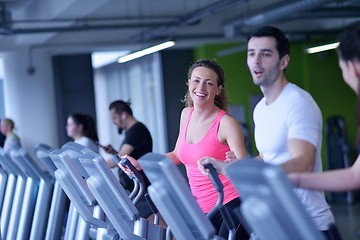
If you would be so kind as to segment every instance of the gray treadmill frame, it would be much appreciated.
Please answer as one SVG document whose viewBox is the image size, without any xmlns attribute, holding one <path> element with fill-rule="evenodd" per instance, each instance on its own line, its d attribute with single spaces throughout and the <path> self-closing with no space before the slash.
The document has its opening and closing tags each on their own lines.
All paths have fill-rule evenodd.
<svg viewBox="0 0 360 240">
<path fill-rule="evenodd" d="M 122 238 L 129 239 L 152 239 L 156 240 L 163 239 L 165 235 L 164 229 L 141 218 L 137 209 L 129 197 L 127 192 L 122 187 L 102 156 L 94 152 L 84 149 L 85 147 L 75 143 L 71 143 L 70 150 L 80 153 L 86 153 L 78 158 L 80 163 L 90 177 L 86 179 L 87 184 L 89 188 L 94 195 L 96 199 L 108 218 Z M 65 145 L 62 149 L 66 149 Z"/>
<path fill-rule="evenodd" d="M 216 238 L 214 228 L 210 221 L 202 211 L 200 207 L 191 193 L 188 185 L 177 167 L 170 158 L 160 154 L 152 153 L 147 153 L 138 160 L 146 175 L 152 184 L 147 188 L 151 198 L 168 225 L 176 239 L 211 239 Z"/>
<path fill-rule="evenodd" d="M 241 211 L 247 223 L 252 229 L 256 236 L 262 239 L 272 240 L 285 239 L 300 240 L 304 239 L 311 240 L 324 240 L 324 238 L 311 219 L 295 194 L 293 190 L 294 186 L 289 181 L 285 173 L 281 167 L 273 165 L 257 160 L 249 158 L 235 161 L 225 168 L 226 174 L 240 193 L 242 201 L 241 207 Z"/>
</svg>

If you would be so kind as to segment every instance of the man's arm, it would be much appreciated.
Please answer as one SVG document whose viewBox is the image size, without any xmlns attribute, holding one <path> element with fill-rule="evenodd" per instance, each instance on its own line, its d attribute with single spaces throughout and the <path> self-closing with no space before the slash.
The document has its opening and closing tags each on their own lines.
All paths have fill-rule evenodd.
<svg viewBox="0 0 360 240">
<path fill-rule="evenodd" d="M 291 156 L 291 160 L 288 161 L 282 164 L 281 165 L 287 173 L 296 172 L 312 172 L 314 167 L 316 150 L 315 146 L 308 142 L 304 140 L 298 139 L 291 139 L 289 140 L 288 141 L 288 150 Z"/>
<path fill-rule="evenodd" d="M 131 154 L 134 150 L 134 147 L 132 145 L 128 144 L 124 143 L 126 144 L 123 144 L 120 150 L 117 154 L 118 156 L 129 155 L 131 156 Z M 110 159 L 108 161 L 107 159 L 107 163 L 110 168 L 113 168 L 119 166 L 117 165 Z"/>
</svg>

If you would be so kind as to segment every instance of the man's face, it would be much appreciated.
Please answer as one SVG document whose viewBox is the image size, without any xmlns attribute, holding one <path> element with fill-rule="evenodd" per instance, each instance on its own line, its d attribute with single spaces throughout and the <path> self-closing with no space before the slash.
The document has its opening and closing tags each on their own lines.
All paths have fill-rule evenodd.
<svg viewBox="0 0 360 240">
<path fill-rule="evenodd" d="M 340 58 L 339 59 L 339 65 L 342 71 L 342 75 L 345 82 L 346 83 L 357 93 L 358 93 L 359 86 L 358 85 L 358 79 L 356 75 L 356 73 L 355 64 L 359 64 L 359 63 L 351 61 L 348 61 L 346 62 Z"/>
<path fill-rule="evenodd" d="M 248 43 L 248 47 L 247 64 L 253 78 L 254 84 L 261 86 L 269 86 L 276 81 L 279 77 L 284 68 L 281 67 L 281 61 L 279 57 L 279 54 L 276 48 L 276 39 L 272 37 L 252 37 Z"/>
<path fill-rule="evenodd" d="M 119 114 L 115 112 L 115 109 L 111 109 L 110 112 L 111 117 L 112 121 L 117 127 L 120 133 L 124 127 L 124 121 L 122 117 L 122 114 Z"/>
</svg>

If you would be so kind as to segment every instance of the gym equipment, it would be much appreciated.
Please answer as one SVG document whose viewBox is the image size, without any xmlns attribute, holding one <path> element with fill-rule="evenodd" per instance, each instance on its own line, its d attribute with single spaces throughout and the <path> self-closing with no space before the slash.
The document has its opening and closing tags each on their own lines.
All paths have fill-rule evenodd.
<svg viewBox="0 0 360 240">
<path fill-rule="evenodd" d="M 144 219 L 140 218 L 137 210 L 124 189 L 123 189 L 113 173 L 101 155 L 95 153 L 76 143 L 72 143 L 63 145 L 62 150 L 55 150 L 50 155 L 58 169 L 55 173 L 58 180 L 82 217 L 87 223 L 91 223 L 95 227 L 92 227 L 90 232 L 96 232 L 96 238 L 101 239 L 118 238 L 120 234 L 121 239 L 162 239 L 164 235 L 164 229 L 149 222 Z M 90 208 L 95 206 L 97 203 L 105 213 L 107 218 L 105 220 L 95 219 L 91 214 Z M 105 235 L 99 236 L 99 232 L 105 231 Z M 70 159 L 69 155 L 76 156 L 78 156 Z"/>
<path fill-rule="evenodd" d="M 117 165 L 120 163 L 132 171 L 132 174 L 128 174 L 126 173 L 129 178 L 133 180 L 134 184 L 134 188 L 129 196 L 132 200 L 135 206 L 143 195 L 145 199 L 151 210 L 154 215 L 154 224 L 158 225 L 159 221 L 158 211 L 157 209 L 153 203 L 148 193 L 145 194 L 146 191 L 145 186 L 145 182 L 143 177 L 139 171 L 133 166 L 129 160 L 125 158 L 121 159 L 116 155 L 114 155 L 112 159 L 115 164 Z"/>
<path fill-rule="evenodd" d="M 248 125 L 244 123 L 241 123 L 240 121 L 240 126 L 241 126 L 244 137 L 244 142 L 246 150 L 248 155 L 251 156 L 253 155 L 252 151 L 252 147 L 251 136 Z"/>
<path fill-rule="evenodd" d="M 326 150 L 327 167 L 329 170 L 336 169 L 347 168 L 352 165 L 352 161 L 350 161 L 351 148 L 347 137 L 347 133 L 346 124 L 344 118 L 340 116 L 332 116 L 327 119 L 326 124 L 326 142 L 327 146 Z M 349 204 L 354 203 L 356 198 L 354 192 L 351 191 L 341 192 L 342 193 L 334 192 L 327 192 L 327 200 L 334 202 L 344 202 Z"/>
<path fill-rule="evenodd" d="M 50 157 L 53 161 L 57 169 L 55 172 L 55 177 L 71 201 L 66 230 L 64 238 L 67 239 L 88 239 L 93 232 L 97 236 L 97 231 L 90 231 L 90 224 L 97 228 L 105 228 L 103 229 L 111 228 L 107 222 L 93 216 L 96 204 L 96 200 L 89 190 L 83 177 L 79 172 L 78 167 L 82 167 L 77 158 L 70 158 L 66 151 L 62 150 L 55 150 L 50 153 Z M 113 232 L 102 232 L 107 236 L 99 236 L 99 239 L 104 239 L 108 236 L 108 239 L 116 239 Z M 79 219 L 79 214 L 85 223 L 83 224 Z M 83 174 L 85 171 L 83 168 Z"/>
<path fill-rule="evenodd" d="M 44 236 L 45 228 L 44 219 L 48 219 L 49 208 L 53 185 L 50 177 L 48 173 L 42 171 L 38 164 L 23 148 L 15 147 L 10 152 L 11 158 L 15 163 L 25 174 L 27 176 L 25 190 L 21 204 L 21 208 L 17 209 L 14 205 L 12 212 L 21 211 L 19 218 L 14 214 L 10 220 L 10 229 L 7 236 L 7 239 L 14 239 L 16 234 L 16 239 L 38 239 Z M 16 201 L 16 197 L 14 195 L 14 201 Z"/>
<path fill-rule="evenodd" d="M 133 171 L 133 174 L 127 174 L 128 178 L 129 177 L 132 181 L 133 179 L 134 187 L 132 191 L 129 196 L 129 197 L 135 205 L 145 193 L 145 186 L 144 181 L 142 176 L 135 168 L 130 162 L 128 159 L 121 159 L 116 155 L 114 155 L 112 159 L 112 160 L 117 166 L 120 162 L 122 164 Z"/>
<path fill-rule="evenodd" d="M 242 202 L 241 207 L 241 212 L 251 229 L 259 239 L 274 240 L 282 239 L 301 240 L 305 239 L 310 240 L 325 240 L 320 232 L 315 226 L 311 219 L 295 194 L 293 190 L 293 185 L 290 183 L 281 167 L 273 165 L 260 161 L 252 159 L 243 159 L 233 162 L 227 166 L 225 170 L 227 175 L 230 179 L 241 195 Z"/>
<path fill-rule="evenodd" d="M 4 167 L 1 166 L 1 164 L 0 164 L 1 168 L 0 169 L 0 210 L 2 209 L 3 201 L 4 201 L 4 197 L 6 189 L 8 177 L 8 173 L 5 171 Z"/>
<path fill-rule="evenodd" d="M 92 160 L 98 170 L 98 173 L 93 173 L 91 178 L 87 180 L 89 187 L 96 197 L 100 205 L 104 210 L 105 213 L 113 224 L 115 228 L 119 233 L 121 237 L 128 236 L 137 239 L 164 239 L 165 235 L 165 230 L 158 226 L 147 221 L 140 217 L 139 213 L 134 204 L 121 186 L 119 182 L 111 171 L 102 157 L 97 154 L 93 153 L 91 154 L 87 154 L 80 158 L 80 160 L 87 158 Z M 142 178 L 136 169 L 133 168 L 136 178 Z M 139 194 L 134 198 L 134 202 L 139 198 Z M 124 163 L 129 166 L 132 165 L 128 163 Z M 124 215 L 124 211 L 127 213 Z"/>
<path fill-rule="evenodd" d="M 214 239 L 218 238 L 215 234 L 215 229 L 210 221 L 202 211 L 191 193 L 189 187 L 177 167 L 170 158 L 160 154 L 152 153 L 147 153 L 138 160 L 151 184 L 148 188 L 149 194 L 164 219 L 168 225 L 172 234 L 179 240 L 187 240 L 194 239 L 198 240 L 203 239 Z M 171 239 L 171 234 L 167 233 L 167 239 Z"/>
<path fill-rule="evenodd" d="M 223 189 L 224 187 L 214 167 L 210 164 L 207 164 L 203 166 L 211 171 L 209 176 L 213 184 L 215 189 L 218 193 L 219 197 L 217 202 L 215 206 L 207 215 L 207 216 L 210 220 L 212 216 L 218 211 L 219 211 L 222 216 L 225 223 L 229 231 L 229 233 L 228 240 L 233 240 L 235 239 L 236 227 L 234 222 L 233 221 L 227 208 L 222 204 L 224 199 L 224 194 Z"/>
<path fill-rule="evenodd" d="M 49 146 L 45 144 L 39 144 L 34 151 L 37 158 L 47 170 L 50 175 L 51 181 L 53 185 L 53 189 L 49 212 L 48 215 L 48 221 L 43 221 L 43 223 L 46 223 L 45 228 L 45 236 L 35 236 L 31 235 L 31 238 L 37 239 L 54 240 L 60 240 L 62 235 L 63 227 L 65 221 L 65 217 L 68 210 L 69 200 L 62 189 L 60 185 L 56 180 L 55 175 L 56 167 L 53 163 L 49 155 L 54 149 Z M 38 211 L 43 211 L 43 208 L 39 207 L 39 210 L 36 209 L 34 215 L 36 215 Z M 37 228 L 34 224 L 32 228 Z M 41 212 L 37 214 L 42 215 Z M 40 203 L 39 206 L 43 206 Z M 41 181 L 40 185 L 43 183 Z"/>
<path fill-rule="evenodd" d="M 2 239 L 6 239 L 9 227 L 10 219 L 12 212 L 12 207 L 16 205 L 19 209 L 21 204 L 19 201 L 23 199 L 14 198 L 16 192 L 17 197 L 23 194 L 25 186 L 25 182 L 26 176 L 24 172 L 13 162 L 8 153 L 7 153 L 0 147 L 0 163 L 2 167 L 6 172 L 8 176 L 6 187 L 1 214 L 1 227 Z"/>
</svg>

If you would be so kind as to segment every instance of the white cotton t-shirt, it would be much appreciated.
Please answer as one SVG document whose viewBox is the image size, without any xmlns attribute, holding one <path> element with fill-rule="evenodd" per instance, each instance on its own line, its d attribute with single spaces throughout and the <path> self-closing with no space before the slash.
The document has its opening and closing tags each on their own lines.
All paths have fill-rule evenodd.
<svg viewBox="0 0 360 240">
<path fill-rule="evenodd" d="M 318 106 L 310 94 L 292 83 L 288 83 L 274 102 L 270 105 L 266 105 L 266 101 L 264 97 L 257 105 L 254 110 L 253 116 L 255 125 L 255 141 L 258 151 L 262 154 L 264 161 L 275 165 L 279 165 L 291 159 L 288 149 L 288 140 L 293 139 L 300 139 L 308 142 L 316 147 L 316 153 L 313 173 L 322 171 L 321 155 L 322 127 L 322 115 Z M 322 191 L 315 191 L 298 188 L 294 190 L 302 203 L 314 221 L 320 231 L 328 230 L 330 224 L 334 222 L 334 218 L 325 199 L 324 195 Z"/>
<path fill-rule="evenodd" d="M 74 141 L 75 142 L 84 146 L 97 153 L 99 153 L 99 151 L 98 147 L 95 142 L 91 139 L 85 136 L 82 136 L 82 137 Z"/>
</svg>

